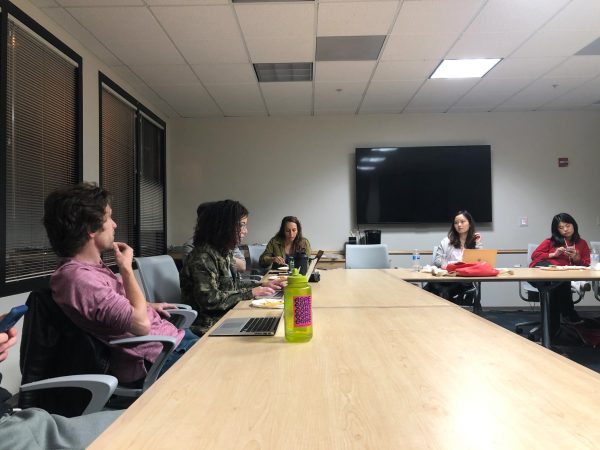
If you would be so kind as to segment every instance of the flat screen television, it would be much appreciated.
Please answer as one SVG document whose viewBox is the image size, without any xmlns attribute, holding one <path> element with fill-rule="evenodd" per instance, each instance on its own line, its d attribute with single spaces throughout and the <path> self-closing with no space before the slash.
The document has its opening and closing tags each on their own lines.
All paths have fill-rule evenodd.
<svg viewBox="0 0 600 450">
<path fill-rule="evenodd" d="M 491 153 L 490 145 L 466 145 L 462 146 L 394 147 L 356 148 L 356 208 L 357 224 L 448 223 L 456 211 L 466 209 L 471 213 L 476 222 L 492 222 Z"/>
</svg>

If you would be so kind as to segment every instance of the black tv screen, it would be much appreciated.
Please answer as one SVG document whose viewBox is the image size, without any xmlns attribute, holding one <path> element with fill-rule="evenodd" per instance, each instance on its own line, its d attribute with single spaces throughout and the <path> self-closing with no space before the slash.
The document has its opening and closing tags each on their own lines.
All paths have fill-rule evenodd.
<svg viewBox="0 0 600 450">
<path fill-rule="evenodd" d="M 356 204 L 357 224 L 428 223 L 449 223 L 453 214 L 459 210 L 469 210 L 476 222 L 492 222 L 491 156 L 490 145 L 471 145 L 467 146 L 405 147 L 356 148 Z"/>
</svg>

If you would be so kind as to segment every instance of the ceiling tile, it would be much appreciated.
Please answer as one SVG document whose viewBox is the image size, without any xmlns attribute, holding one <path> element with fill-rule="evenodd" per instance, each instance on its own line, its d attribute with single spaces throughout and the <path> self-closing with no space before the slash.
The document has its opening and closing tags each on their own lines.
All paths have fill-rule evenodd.
<svg viewBox="0 0 600 450">
<path fill-rule="evenodd" d="M 592 105 L 600 101 L 600 79 L 595 79 L 566 93 L 543 105 L 540 109 L 544 110 L 549 109 L 556 109 L 579 108 L 590 105 Z"/>
<path fill-rule="evenodd" d="M 370 84 L 364 100 L 361 106 L 360 112 L 370 112 L 380 110 L 388 112 L 401 112 L 406 106 L 418 90 L 423 81 L 415 80 L 400 80 L 398 81 L 374 81 Z"/>
<path fill-rule="evenodd" d="M 477 83 L 480 79 L 471 78 L 467 79 L 427 79 L 408 105 L 407 110 L 418 111 L 424 111 L 430 108 L 436 111 L 440 109 L 444 110 L 448 108 Z"/>
<path fill-rule="evenodd" d="M 116 7 L 112 8 L 100 7 L 77 7 L 66 9 L 71 14 L 99 40 L 104 44 L 108 46 L 115 44 L 121 44 L 134 41 L 153 42 L 160 36 L 166 39 L 164 32 L 150 12 L 146 7 Z"/>
<path fill-rule="evenodd" d="M 482 0 L 454 0 L 452 1 L 440 0 L 434 1 L 406 1 L 403 3 L 391 34 L 394 35 L 421 35 L 434 34 L 451 36 L 453 40 L 456 39 L 472 19 L 484 3 Z"/>
<path fill-rule="evenodd" d="M 184 41 L 197 40 L 215 40 L 219 38 L 227 39 L 240 38 L 240 33 L 233 10 L 230 6 L 224 5 L 206 6 L 152 7 L 150 9 L 168 34 L 176 43 Z"/>
<path fill-rule="evenodd" d="M 251 61 L 255 63 L 297 62 L 310 62 L 314 60 L 315 42 L 315 38 L 310 36 L 298 37 L 287 38 L 281 37 L 276 39 L 270 38 L 247 38 L 246 42 Z"/>
<path fill-rule="evenodd" d="M 417 60 L 413 61 L 383 61 L 378 64 L 373 79 L 378 81 L 399 80 L 424 80 L 430 76 L 439 64 L 439 60 Z"/>
<path fill-rule="evenodd" d="M 154 89 L 167 103 L 181 115 L 185 117 L 204 116 L 222 116 L 221 112 L 207 93 L 205 89 L 199 84 L 191 85 L 171 85 L 155 86 Z"/>
<path fill-rule="evenodd" d="M 424 80 L 398 80 L 394 81 L 372 81 L 369 85 L 366 96 L 383 96 L 388 95 L 392 97 L 408 100 L 413 97 L 424 83 Z"/>
<path fill-rule="evenodd" d="M 491 110 L 511 97 L 532 82 L 533 80 L 528 78 L 494 79 L 485 77 L 475 87 L 468 92 L 454 104 L 451 110 L 469 108 L 473 108 Z"/>
<path fill-rule="evenodd" d="M 356 111 L 359 105 L 366 87 L 366 82 L 315 82 L 315 112 L 320 111 L 347 111 L 351 110 Z"/>
<path fill-rule="evenodd" d="M 172 84 L 177 85 L 190 85 L 197 84 L 198 80 L 196 76 L 189 66 L 184 64 L 177 65 L 155 65 L 133 66 L 130 67 L 133 72 L 151 86 Z"/>
<path fill-rule="evenodd" d="M 495 110 L 502 111 L 519 110 L 519 109 L 534 110 L 546 103 L 569 91 L 583 82 L 578 78 L 565 78 L 541 78 L 535 81 L 524 89 L 516 96 L 512 97 L 508 100 L 497 107 Z"/>
<path fill-rule="evenodd" d="M 510 56 L 522 58 L 527 57 L 540 57 L 569 56 L 573 55 L 581 49 L 596 39 L 600 34 L 599 30 L 590 30 L 586 29 L 580 30 L 556 30 L 545 27 L 526 42 Z"/>
<path fill-rule="evenodd" d="M 177 47 L 188 63 L 193 64 L 228 63 L 248 63 L 249 59 L 241 38 L 235 39 L 201 40 L 180 41 L 176 43 Z"/>
<path fill-rule="evenodd" d="M 252 112 L 262 114 L 266 114 L 266 110 L 258 87 L 258 83 L 227 85 L 222 84 L 218 85 L 206 85 L 207 89 L 227 116 L 237 116 Z"/>
<path fill-rule="evenodd" d="M 442 59 L 454 42 L 454 37 L 446 35 L 410 35 L 402 36 L 399 35 L 395 36 L 389 36 L 380 59 L 384 61 L 413 60 L 429 60 Z"/>
<path fill-rule="evenodd" d="M 524 32 L 532 33 L 545 23 L 563 7 L 570 0 L 489 0 L 485 6 L 469 26 L 467 32 L 480 33 Z"/>
<path fill-rule="evenodd" d="M 30 0 L 32 4 L 40 8 L 45 7 L 54 7 L 59 6 L 57 2 L 53 0 Z"/>
<path fill-rule="evenodd" d="M 302 113 L 309 115 L 312 110 L 312 82 L 280 82 L 276 83 L 261 83 L 261 88 L 269 113 L 274 115 L 281 114 Z"/>
<path fill-rule="evenodd" d="M 549 57 L 547 58 L 508 58 L 501 61 L 486 74 L 485 78 L 529 78 L 534 79 L 541 76 L 560 64 L 565 59 L 561 57 Z"/>
<path fill-rule="evenodd" d="M 193 5 L 206 5 L 225 4 L 229 4 L 229 0 L 144 0 L 147 5 L 152 6 L 170 6 Z"/>
<path fill-rule="evenodd" d="M 317 82 L 336 81 L 346 82 L 359 81 L 368 81 L 370 78 L 376 63 L 373 61 L 325 61 L 321 62 L 316 62 L 315 75 L 315 79 Z"/>
<path fill-rule="evenodd" d="M 319 5 L 318 14 L 318 25 L 317 36 L 351 36 L 384 35 L 388 34 L 398 6 L 398 1 L 380 1 L 378 2 L 361 2 L 337 3 L 327 3 Z"/>
<path fill-rule="evenodd" d="M 250 4 L 236 4 L 234 5 L 243 34 L 246 38 L 269 37 L 313 37 L 315 25 L 315 2 L 298 2 L 296 3 L 266 4 L 262 3 Z"/>
<path fill-rule="evenodd" d="M 572 56 L 564 61 L 564 62 L 549 72 L 544 76 L 551 77 L 574 77 L 591 78 L 600 75 L 600 56 Z"/>
<path fill-rule="evenodd" d="M 106 6 L 143 6 L 145 3 L 141 0 L 55 0 L 63 7 L 83 7 Z"/>
<path fill-rule="evenodd" d="M 447 59 L 480 58 L 503 58 L 509 55 L 517 49 L 529 36 L 529 32 L 491 33 L 467 33 L 463 34 L 453 47 L 450 50 L 446 56 Z"/>
<path fill-rule="evenodd" d="M 256 75 L 251 65 L 247 64 L 206 64 L 202 65 L 193 65 L 192 68 L 204 84 L 223 84 L 246 83 L 256 82 Z"/>
<path fill-rule="evenodd" d="M 98 58 L 106 64 L 110 66 L 123 64 L 113 53 L 112 53 L 85 28 L 80 25 L 64 8 L 43 8 L 42 11 L 69 33 Z"/>
<path fill-rule="evenodd" d="M 600 23 L 600 2 L 593 0 L 572 0 L 569 4 L 546 25 L 546 28 L 552 29 L 571 30 L 586 30 L 597 31 Z"/>
<path fill-rule="evenodd" d="M 368 36 L 318 36 L 316 40 L 316 61 L 355 61 L 376 60 L 379 58 L 386 36 L 384 35 L 372 35 Z"/>
<path fill-rule="evenodd" d="M 147 42 L 133 41 L 118 45 L 114 43 L 111 47 L 116 56 L 124 63 L 129 66 L 142 65 L 157 65 L 180 64 L 184 63 L 183 59 L 169 40 L 160 35 L 155 37 L 154 42 Z"/>
</svg>

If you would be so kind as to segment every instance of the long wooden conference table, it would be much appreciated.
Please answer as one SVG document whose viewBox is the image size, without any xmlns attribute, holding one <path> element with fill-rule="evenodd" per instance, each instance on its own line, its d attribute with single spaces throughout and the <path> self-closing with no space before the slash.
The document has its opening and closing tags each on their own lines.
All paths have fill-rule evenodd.
<svg viewBox="0 0 600 450">
<path fill-rule="evenodd" d="M 396 270 L 336 270 L 321 272 L 322 282 L 313 285 L 314 338 L 306 344 L 287 344 L 283 338 L 283 320 L 275 337 L 204 337 L 92 444 L 91 449 L 349 449 L 439 449 L 600 448 L 600 375 L 557 354 L 402 280 L 402 274 Z M 277 314 L 281 311 L 252 309 L 243 301 L 226 317 Z"/>
</svg>

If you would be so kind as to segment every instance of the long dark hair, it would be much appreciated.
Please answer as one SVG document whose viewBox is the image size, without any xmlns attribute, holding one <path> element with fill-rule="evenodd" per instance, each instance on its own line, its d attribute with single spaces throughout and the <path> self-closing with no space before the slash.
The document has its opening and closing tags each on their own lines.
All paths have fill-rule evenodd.
<svg viewBox="0 0 600 450">
<path fill-rule="evenodd" d="M 194 234 L 194 246 L 198 246 L 203 244 L 207 244 L 211 246 L 219 252 L 224 255 L 235 248 L 239 244 L 240 236 L 240 220 L 244 217 L 248 216 L 248 211 L 241 203 L 231 200 L 226 200 L 222 201 L 218 201 L 208 205 L 197 217 L 197 222 Z"/>
<path fill-rule="evenodd" d="M 71 185 L 54 191 L 47 196 L 44 203 L 44 212 L 43 221 L 51 246 L 57 255 L 63 257 L 74 257 L 90 238 L 89 234 L 101 229 L 105 221 L 106 208 L 110 205 L 111 197 L 109 192 L 94 183 L 84 182 L 76 185 Z"/>
<path fill-rule="evenodd" d="M 463 215 L 469 223 L 469 230 L 468 230 L 465 242 L 465 248 L 473 249 L 476 245 L 474 234 L 475 234 L 475 224 L 474 220 L 472 216 L 467 210 L 461 210 L 454 214 L 451 223 L 450 230 L 448 236 L 451 245 L 456 248 L 460 248 L 461 244 L 459 235 L 455 228 L 454 223 L 458 215 Z"/>
<path fill-rule="evenodd" d="M 560 222 L 571 224 L 573 225 L 574 231 L 571 241 L 574 244 L 580 240 L 580 236 L 578 232 L 578 225 L 574 218 L 570 214 L 566 213 L 559 213 L 553 217 L 551 225 L 551 233 L 552 235 L 551 240 L 555 247 L 559 247 L 565 245 L 565 239 L 560 233 L 558 228 Z"/>
<path fill-rule="evenodd" d="M 292 244 L 294 252 L 297 252 L 303 250 L 307 250 L 300 246 L 303 241 L 302 231 L 302 227 L 300 222 L 298 218 L 294 216 L 285 216 L 281 222 L 280 228 L 276 236 L 285 241 L 285 225 L 289 222 L 293 223 L 297 225 L 297 234 Z"/>
</svg>

